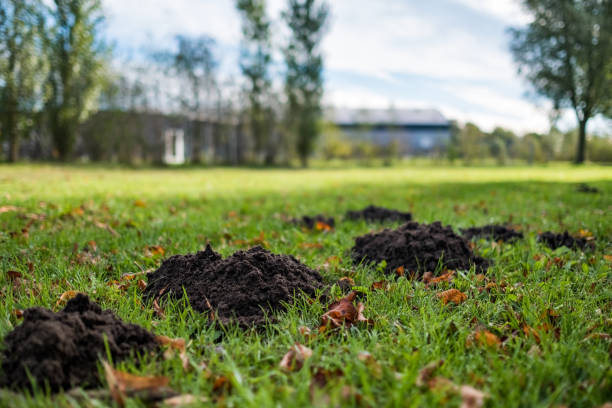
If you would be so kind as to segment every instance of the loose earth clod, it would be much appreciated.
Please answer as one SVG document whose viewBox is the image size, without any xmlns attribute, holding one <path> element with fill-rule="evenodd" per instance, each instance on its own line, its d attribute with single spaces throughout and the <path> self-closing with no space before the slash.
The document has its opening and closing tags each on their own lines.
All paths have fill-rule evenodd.
<svg viewBox="0 0 612 408">
<path fill-rule="evenodd" d="M 367 221 L 377 222 L 390 221 L 397 221 L 406 222 L 412 220 L 412 214 L 408 212 L 403 212 L 392 209 L 370 205 L 359 211 L 349 211 L 346 213 L 346 217 L 351 220 L 358 220 L 363 219 Z"/>
<path fill-rule="evenodd" d="M 539 234 L 537 240 L 543 243 L 552 249 L 556 249 L 560 247 L 565 246 L 569 248 L 575 248 L 582 249 L 587 248 L 588 242 L 585 238 L 579 237 L 573 237 L 566 231 L 562 233 L 556 233 L 549 231 Z"/>
<path fill-rule="evenodd" d="M 64 309 L 57 313 L 41 307 L 36 307 L 25 310 L 23 316 L 23 323 L 5 336 L 0 381 L 0 386 L 15 389 L 31 388 L 30 374 L 40 387 L 47 385 L 51 391 L 67 390 L 74 387 L 92 387 L 100 384 L 97 366 L 100 359 L 107 356 L 106 343 L 114 363 L 131 356 L 157 350 L 159 346 L 152 333 L 137 325 L 126 323 L 119 319 L 109 310 L 103 310 L 85 295 L 80 294 L 68 301 Z"/>
<path fill-rule="evenodd" d="M 469 240 L 476 238 L 483 238 L 495 241 L 500 241 L 509 242 L 523 238 L 523 234 L 511 228 L 502 225 L 494 224 L 486 225 L 480 227 L 473 227 L 465 229 L 461 229 L 461 232 L 464 237 Z"/>
<path fill-rule="evenodd" d="M 386 273 L 397 273 L 404 270 L 406 275 L 421 276 L 425 271 L 435 272 L 444 269 L 459 269 L 468 270 L 473 264 L 478 271 L 484 271 L 488 268 L 489 262 L 473 253 L 469 243 L 466 239 L 454 233 L 451 227 L 443 226 L 439 221 L 431 224 L 420 224 L 416 222 L 409 222 L 395 229 L 386 229 L 377 233 L 370 233 L 356 238 L 352 253 L 353 262 L 359 263 L 363 261 L 377 263 L 386 261 Z"/>
<path fill-rule="evenodd" d="M 266 323 L 266 314 L 281 309 L 284 303 L 291 303 L 302 292 L 309 296 L 315 296 L 316 290 L 323 288 L 322 279 L 319 273 L 302 264 L 292 256 L 274 254 L 260 247 L 254 247 L 246 251 L 238 251 L 224 259 L 209 246 L 205 250 L 193 254 L 173 256 L 164 261 L 159 269 L 147 275 L 148 284 L 144 294 L 145 301 L 169 297 L 179 300 L 185 292 L 192 308 L 200 312 L 210 312 L 224 324 L 234 322 L 243 327 L 249 327 Z"/>
</svg>

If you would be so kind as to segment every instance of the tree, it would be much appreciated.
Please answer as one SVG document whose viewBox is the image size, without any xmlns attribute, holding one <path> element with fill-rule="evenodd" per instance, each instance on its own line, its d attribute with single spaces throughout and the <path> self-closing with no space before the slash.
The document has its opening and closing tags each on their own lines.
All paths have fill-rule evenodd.
<svg viewBox="0 0 612 408">
<path fill-rule="evenodd" d="M 60 160 L 68 160 L 72 152 L 78 127 L 95 108 L 104 77 L 105 57 L 107 50 L 100 37 L 99 29 L 104 20 L 101 0 L 54 0 L 54 6 L 49 9 L 52 25 L 48 28 L 45 38 L 45 47 L 48 51 L 50 70 L 47 82 L 47 97 L 46 106 L 52 138 Z"/>
<path fill-rule="evenodd" d="M 273 131 L 273 111 L 269 105 L 271 97 L 271 82 L 269 74 L 269 67 L 271 60 L 270 22 L 266 15 L 266 0 L 236 0 L 236 6 L 242 16 L 242 29 L 243 39 L 241 47 L 240 64 L 241 70 L 247 81 L 247 91 L 249 101 L 248 112 L 249 127 L 255 143 L 255 155 L 260 156 L 265 155 L 265 164 L 273 164 L 277 151 L 275 143 L 270 139 Z"/>
<path fill-rule="evenodd" d="M 314 148 L 314 144 L 319 132 L 318 125 L 321 114 L 321 100 L 323 92 L 323 59 L 320 48 L 330 10 L 326 3 L 315 0 L 289 0 L 287 9 L 282 14 L 283 18 L 289 27 L 291 34 L 288 45 L 284 51 L 286 64 L 285 89 L 288 107 L 287 111 L 289 126 L 295 132 L 297 137 L 296 149 L 304 168 L 308 163 L 308 158 Z"/>
<path fill-rule="evenodd" d="M 524 7 L 532 14 L 533 20 L 525 29 L 511 29 L 512 39 L 511 50 L 519 67 L 519 72 L 523 73 L 539 94 L 552 100 L 556 108 L 571 107 L 575 112 L 579 127 L 578 143 L 575 163 L 584 163 L 586 143 L 586 126 L 590 118 L 605 111 L 612 86 L 611 64 L 612 56 L 612 0 L 523 0 Z"/>
<path fill-rule="evenodd" d="M 38 106 L 41 99 L 42 82 L 44 70 L 44 61 L 40 54 L 40 37 L 41 3 L 37 0 L 8 0 L 0 4 L 0 122 L 2 133 L 8 141 L 9 147 L 8 160 L 13 162 L 18 159 L 19 145 L 19 139 L 28 134 L 33 124 L 34 111 Z"/>
</svg>

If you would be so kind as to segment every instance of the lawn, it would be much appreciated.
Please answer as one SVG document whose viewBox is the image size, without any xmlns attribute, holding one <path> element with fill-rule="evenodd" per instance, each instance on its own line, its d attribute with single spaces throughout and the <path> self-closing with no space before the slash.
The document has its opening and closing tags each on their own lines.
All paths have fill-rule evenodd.
<svg viewBox="0 0 612 408">
<path fill-rule="evenodd" d="M 417 167 L 293 170 L 224 169 L 131 169 L 29 165 L 0 166 L 0 241 L 0 339 L 21 322 L 16 311 L 38 305 L 58 311 L 60 295 L 69 290 L 84 292 L 124 320 L 141 325 L 161 335 L 186 339 L 191 370 L 185 371 L 179 358 L 121 362 L 116 368 L 135 374 L 168 376 L 170 387 L 181 393 L 207 397 L 206 405 L 238 407 L 340 405 L 387 406 L 459 406 L 462 400 L 457 386 L 468 385 L 486 393 L 485 406 L 561 407 L 597 407 L 612 399 L 612 168 L 559 166 L 497 168 Z M 322 274 L 328 284 L 348 275 L 366 293 L 364 315 L 374 324 L 359 324 L 336 332 L 304 336 L 302 326 L 317 330 L 328 303 L 299 300 L 260 331 L 210 325 L 207 316 L 193 312 L 181 302 L 164 303 L 164 318 L 141 300 L 142 289 L 133 281 L 124 287 L 112 283 L 124 274 L 157 268 L 165 257 L 202 250 L 208 242 L 225 257 L 253 242 L 264 243 L 273 253 L 290 254 Z M 422 282 L 387 276 L 377 266 L 352 265 L 349 253 L 355 238 L 384 225 L 344 220 L 343 213 L 372 203 L 411 212 L 417 222 L 441 221 L 457 229 L 483 224 L 508 222 L 523 229 L 525 240 L 505 245 L 478 240 L 474 251 L 494 262 L 484 279 L 474 271 L 457 271 L 452 281 L 428 287 Z M 41 388 L 29 396 L 0 390 L 0 406 L 80 406 L 104 406 L 109 402 L 46 394 Z M 593 250 L 548 249 L 536 241 L 536 233 L 549 230 L 595 237 Z M 336 229 L 323 232 L 307 231 L 286 221 L 291 217 L 321 213 L 336 216 Z M 297 341 L 314 351 L 301 369 L 286 373 L 278 367 L 283 356 Z M 420 370 L 430 363 L 444 360 L 433 376 L 447 380 L 416 386 Z M 454 287 L 467 295 L 465 302 L 445 305 L 435 294 Z M 580 181 L 601 189 L 600 195 L 575 192 Z M 372 282 L 386 280 L 385 290 L 370 290 Z M 126 406 L 143 406 L 143 402 L 131 398 Z M 340 298 L 337 285 L 330 291 Z"/>
</svg>

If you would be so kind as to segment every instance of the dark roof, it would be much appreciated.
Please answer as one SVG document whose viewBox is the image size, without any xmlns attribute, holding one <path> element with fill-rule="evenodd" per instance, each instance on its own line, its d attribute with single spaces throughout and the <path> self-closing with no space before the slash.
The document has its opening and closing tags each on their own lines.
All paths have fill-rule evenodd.
<svg viewBox="0 0 612 408">
<path fill-rule="evenodd" d="M 324 115 L 326 119 L 338 125 L 371 124 L 402 125 L 448 125 L 449 121 L 436 109 L 362 109 L 340 108 L 332 108 L 325 111 Z"/>
</svg>

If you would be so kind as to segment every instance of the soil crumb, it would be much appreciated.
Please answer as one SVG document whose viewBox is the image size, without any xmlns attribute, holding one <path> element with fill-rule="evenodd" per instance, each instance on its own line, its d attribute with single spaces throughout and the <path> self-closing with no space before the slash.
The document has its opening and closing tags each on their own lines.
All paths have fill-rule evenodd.
<svg viewBox="0 0 612 408">
<path fill-rule="evenodd" d="M 293 219 L 292 222 L 296 224 L 302 225 L 309 229 L 328 229 L 328 227 L 335 228 L 335 219 L 332 217 L 328 217 L 322 214 L 318 214 L 314 216 L 309 216 L 305 215 L 300 218 Z"/>
<path fill-rule="evenodd" d="M 552 249 L 556 249 L 560 247 L 565 246 L 569 248 L 577 248 L 582 249 L 587 248 L 588 242 L 585 238 L 577 237 L 572 236 L 566 231 L 562 233 L 556 233 L 548 231 L 543 233 L 539 234 L 537 240 L 543 243 Z"/>
<path fill-rule="evenodd" d="M 477 256 L 472 252 L 469 241 L 453 232 L 451 227 L 442 225 L 439 221 L 429 224 L 420 224 L 416 222 L 409 222 L 395 229 L 386 229 L 377 233 L 370 233 L 356 238 L 351 254 L 354 262 L 358 263 L 362 261 L 378 263 L 386 260 L 386 272 L 401 275 L 419 277 L 425 272 L 440 272 L 439 265 L 444 269 L 454 269 L 467 270 L 474 264 L 479 272 L 485 272 L 489 265 L 487 260 Z"/>
<path fill-rule="evenodd" d="M 32 387 L 28 373 L 35 379 L 37 384 L 43 388 L 46 382 L 52 392 L 57 392 L 61 389 L 67 390 L 78 386 L 86 388 L 100 385 L 97 366 L 99 359 L 107 356 L 105 344 L 106 339 L 113 362 L 120 361 L 132 355 L 141 354 L 157 350 L 158 346 L 152 333 L 137 325 L 126 323 L 116 317 L 112 311 L 102 309 L 85 295 L 80 294 L 68 301 L 64 309 L 56 313 L 48 309 L 38 307 L 30 308 L 24 311 L 22 324 L 6 335 L 2 355 L 2 367 L 0 377 L 0 387 L 8 387 L 14 389 L 24 389 Z"/>
<path fill-rule="evenodd" d="M 200 312 L 214 312 L 221 323 L 235 322 L 244 328 L 262 324 L 267 320 L 265 314 L 282 308 L 283 303 L 292 303 L 294 297 L 303 292 L 309 296 L 315 296 L 315 290 L 323 288 L 322 279 L 319 273 L 302 264 L 292 256 L 274 254 L 258 246 L 245 251 L 238 251 L 224 259 L 209 246 L 205 250 L 192 254 L 172 256 L 163 262 L 159 269 L 147 275 L 148 284 L 144 294 L 145 300 L 152 300 L 168 296 L 174 299 L 180 299 L 185 293 L 193 309 Z"/>
<path fill-rule="evenodd" d="M 403 212 L 396 210 L 370 205 L 359 211 L 348 211 L 346 214 L 347 218 L 351 220 L 358 220 L 363 219 L 367 221 L 379 222 L 388 221 L 397 221 L 406 222 L 412 220 L 412 214 L 408 212 Z"/>
<path fill-rule="evenodd" d="M 601 191 L 597 188 L 589 185 L 585 183 L 581 183 L 576 186 L 576 191 L 582 193 L 586 193 L 597 194 Z"/>
<path fill-rule="evenodd" d="M 511 228 L 505 226 L 503 225 L 492 224 L 479 227 L 473 227 L 465 229 L 461 229 L 461 233 L 466 239 L 471 240 L 475 238 L 484 238 L 488 240 L 510 242 L 523 238 L 523 234 Z"/>
</svg>

